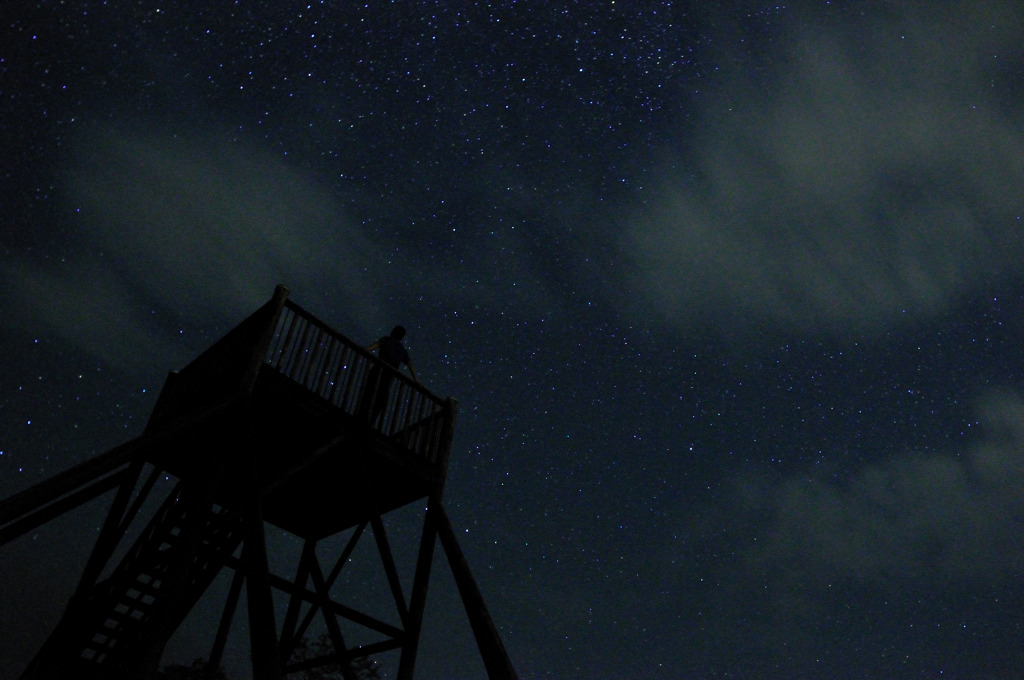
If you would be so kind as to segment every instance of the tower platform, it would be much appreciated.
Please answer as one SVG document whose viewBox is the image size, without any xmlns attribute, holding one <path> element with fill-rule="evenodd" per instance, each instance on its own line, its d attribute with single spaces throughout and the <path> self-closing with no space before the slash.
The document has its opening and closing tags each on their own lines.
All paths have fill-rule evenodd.
<svg viewBox="0 0 1024 680">
<path fill-rule="evenodd" d="M 213 477 L 215 501 L 226 506 L 236 505 L 241 488 L 250 493 L 253 482 L 249 469 L 254 466 L 265 520 L 298 536 L 318 539 L 358 524 L 371 511 L 385 513 L 432 494 L 443 485 L 457 402 L 436 396 L 421 385 L 379 363 L 373 355 L 287 299 L 287 291 L 279 287 L 273 299 L 182 370 L 169 375 L 147 427 L 147 433 L 166 433 L 146 456 L 148 461 L 184 480 Z M 369 401 L 383 399 L 384 406 L 371 424 Z M 373 384 L 376 367 L 391 374 L 388 384 Z"/>
<path fill-rule="evenodd" d="M 395 678 L 412 680 L 435 542 L 444 547 L 489 679 L 514 680 L 516 676 L 441 504 L 458 403 L 438 396 L 398 372 L 288 299 L 288 290 L 280 285 L 269 301 L 180 371 L 170 372 L 142 436 L 0 502 L 0 545 L 104 493 L 117 491 L 80 582 L 57 626 L 22 676 L 26 680 L 77 677 L 86 680 L 135 680 L 158 677 L 163 649 L 221 570 L 235 571 L 208 659 L 213 669 L 219 664 L 244 584 L 254 680 L 280 680 L 289 674 L 333 664 L 350 680 L 354 680 L 354 664 L 398 651 Z M 398 625 L 342 602 L 333 583 L 368 526 L 373 536 Z M 411 593 L 406 597 L 382 516 L 418 501 L 423 512 L 422 534 L 414 565 Z M 265 531 L 268 523 L 302 539 L 303 547 L 291 579 L 269 571 Z M 294 658 L 311 620 L 322 616 L 333 651 L 317 659 Z M 352 528 L 343 551 L 326 577 L 317 552 L 317 543 Z M 148 521 L 141 510 L 166 475 L 178 480 Z M 274 589 L 287 595 L 287 612 L 275 612 Z M 352 645 L 345 638 L 354 631 L 367 640 Z"/>
</svg>

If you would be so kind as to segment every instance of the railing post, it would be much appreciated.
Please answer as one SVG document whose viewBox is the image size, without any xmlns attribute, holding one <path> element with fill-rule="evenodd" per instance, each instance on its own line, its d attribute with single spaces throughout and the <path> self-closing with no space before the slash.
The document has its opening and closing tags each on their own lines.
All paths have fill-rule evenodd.
<svg viewBox="0 0 1024 680">
<path fill-rule="evenodd" d="M 269 305 L 269 316 L 263 330 L 253 348 L 242 382 L 242 388 L 245 393 L 251 392 L 260 368 L 266 356 L 290 291 L 286 286 L 278 284 L 275 289 L 272 299 Z"/>
</svg>

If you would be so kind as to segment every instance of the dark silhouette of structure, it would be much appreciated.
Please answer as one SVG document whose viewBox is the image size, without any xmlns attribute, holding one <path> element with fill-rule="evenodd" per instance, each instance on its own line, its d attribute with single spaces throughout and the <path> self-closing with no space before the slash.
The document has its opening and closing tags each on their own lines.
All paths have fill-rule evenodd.
<svg viewBox="0 0 1024 680">
<path fill-rule="evenodd" d="M 288 673 L 340 661 L 346 678 L 354 678 L 353 659 L 398 651 L 398 679 L 412 679 L 436 540 L 446 552 L 489 678 L 512 680 L 515 674 L 441 505 L 457 403 L 434 395 L 397 372 L 377 423 L 358 417 L 358 403 L 368 375 L 379 367 L 378 359 L 288 300 L 288 290 L 279 285 L 272 299 L 181 371 L 169 374 L 143 435 L 0 503 L 0 545 L 108 491 L 115 491 L 111 507 L 78 586 L 55 629 L 24 673 L 24 679 L 74 678 L 104 680 L 148 678 L 155 676 L 165 645 L 217 575 L 226 567 L 235 571 L 209 655 L 211 670 L 219 666 L 241 591 L 245 588 L 254 679 L 278 680 Z M 369 525 L 394 602 L 396 625 L 332 598 L 332 586 Z M 425 509 L 410 595 L 405 596 L 381 516 L 419 500 Z M 303 547 L 294 578 L 281 577 L 269 569 L 265 529 L 270 524 L 301 539 Z M 327 656 L 289 665 L 292 652 L 315 616 L 322 616 L 335 651 Z M 344 532 L 348 537 L 332 570 L 324 572 L 316 545 Z M 159 481 L 172 476 L 178 481 L 144 526 L 141 509 L 150 505 Z M 287 609 L 279 627 L 272 597 L 273 588 L 287 595 Z M 341 625 L 373 641 L 348 646 Z"/>
</svg>

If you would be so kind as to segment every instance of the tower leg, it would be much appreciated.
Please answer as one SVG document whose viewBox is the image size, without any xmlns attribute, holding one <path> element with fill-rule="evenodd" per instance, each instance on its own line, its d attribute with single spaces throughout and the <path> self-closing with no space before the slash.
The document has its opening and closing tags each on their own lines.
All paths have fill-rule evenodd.
<svg viewBox="0 0 1024 680">
<path fill-rule="evenodd" d="M 516 680 L 516 674 L 463 554 L 458 544 L 448 518 L 442 507 L 440 505 L 430 509 L 436 513 L 437 528 L 439 537 L 449 562 L 490 680 Z"/>
<path fill-rule="evenodd" d="M 220 666 L 232 621 L 234 617 L 244 580 L 244 572 L 240 569 L 236 569 L 225 604 L 221 619 L 210 655 L 205 675 L 205 680 L 213 680 L 214 675 Z"/>
<path fill-rule="evenodd" d="M 406 626 L 406 640 L 403 646 L 398 669 L 397 680 L 412 680 L 425 608 L 428 584 L 437 534 L 436 523 L 432 509 L 437 502 L 431 498 L 425 517 L 410 600 L 408 620 Z"/>
<path fill-rule="evenodd" d="M 245 571 L 247 600 L 249 616 L 251 648 L 254 680 L 281 680 L 282 676 L 276 628 L 262 513 L 257 499 L 250 508 L 246 518 L 245 542 L 242 555 Z"/>
</svg>

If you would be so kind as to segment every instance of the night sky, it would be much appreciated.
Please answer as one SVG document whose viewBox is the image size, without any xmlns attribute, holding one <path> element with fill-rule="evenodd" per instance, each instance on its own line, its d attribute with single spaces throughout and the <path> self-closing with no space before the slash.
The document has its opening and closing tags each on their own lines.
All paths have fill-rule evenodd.
<svg viewBox="0 0 1024 680">
<path fill-rule="evenodd" d="M 363 345 L 402 322 L 418 377 L 435 392 L 460 400 L 445 505 L 520 678 L 902 678 L 1007 679 L 1024 677 L 1024 10 L 1018 2 L 501 2 L 37 1 L 0 8 L 0 499 L 140 434 L 168 371 L 182 367 L 286 284 L 294 301 Z M 19 673 L 55 622 L 80 572 L 105 506 L 100 501 L 0 549 L 0 677 Z M 439 550 L 420 667 L 423 677 L 473 679 L 484 675 Z M 183 661 L 206 654 L 213 636 L 169 650 Z"/>
</svg>

